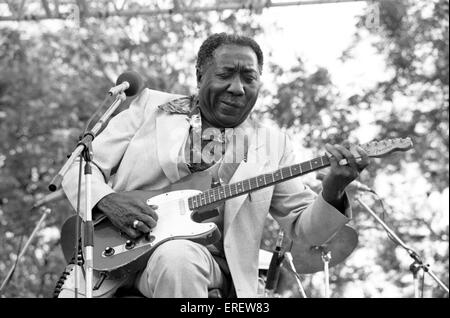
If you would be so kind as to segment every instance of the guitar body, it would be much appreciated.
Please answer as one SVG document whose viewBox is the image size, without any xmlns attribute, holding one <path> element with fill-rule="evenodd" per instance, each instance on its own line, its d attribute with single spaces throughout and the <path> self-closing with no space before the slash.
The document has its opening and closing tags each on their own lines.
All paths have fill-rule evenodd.
<svg viewBox="0 0 450 318">
<path fill-rule="evenodd" d="M 93 268 L 97 271 L 107 271 L 111 276 L 120 277 L 138 271 L 144 267 L 153 251 L 161 244 L 172 239 L 188 239 L 204 245 L 212 244 L 220 239 L 220 232 L 213 222 L 199 223 L 202 219 L 202 214 L 206 212 L 199 210 L 193 211 L 188 208 L 187 198 L 188 198 L 210 188 L 211 182 L 211 176 L 206 172 L 191 175 L 183 179 L 167 188 L 157 191 L 139 191 L 141 198 L 149 205 L 157 205 L 158 222 L 156 227 L 152 229 L 148 236 L 143 236 L 134 240 L 130 239 L 127 235 L 119 231 L 104 215 L 94 220 Z M 61 243 L 65 257 L 69 260 L 74 253 L 75 223 L 79 217 L 73 216 L 64 223 L 61 232 Z"/>
</svg>

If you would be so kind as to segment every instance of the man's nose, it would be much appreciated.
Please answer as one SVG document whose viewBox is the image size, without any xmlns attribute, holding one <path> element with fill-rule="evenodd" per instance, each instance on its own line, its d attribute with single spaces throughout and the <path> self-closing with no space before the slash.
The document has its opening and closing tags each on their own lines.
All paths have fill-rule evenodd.
<svg viewBox="0 0 450 318">
<path fill-rule="evenodd" d="M 239 76 L 234 76 L 228 88 L 228 92 L 234 95 L 236 95 L 240 96 L 245 94 L 244 87 L 241 80 Z"/>
</svg>

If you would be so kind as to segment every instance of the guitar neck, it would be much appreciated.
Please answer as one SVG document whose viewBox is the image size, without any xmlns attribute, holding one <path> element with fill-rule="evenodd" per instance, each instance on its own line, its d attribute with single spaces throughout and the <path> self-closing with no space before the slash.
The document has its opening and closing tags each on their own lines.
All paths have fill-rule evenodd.
<svg viewBox="0 0 450 318">
<path fill-rule="evenodd" d="M 330 166 L 330 162 L 327 156 L 322 156 L 311 160 L 281 168 L 271 173 L 264 174 L 234 183 L 213 188 L 191 197 L 188 199 L 189 209 L 196 209 L 203 208 L 209 205 L 245 194 L 254 191 L 286 181 L 293 178 L 298 177 L 317 170 Z"/>
</svg>

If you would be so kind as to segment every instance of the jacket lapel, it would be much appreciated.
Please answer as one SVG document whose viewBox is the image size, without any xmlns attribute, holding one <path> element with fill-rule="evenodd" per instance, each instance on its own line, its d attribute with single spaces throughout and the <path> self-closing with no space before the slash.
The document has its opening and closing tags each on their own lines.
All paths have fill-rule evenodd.
<svg viewBox="0 0 450 318">
<path fill-rule="evenodd" d="M 259 135 L 256 128 L 249 125 L 247 127 L 243 127 L 235 133 L 241 135 L 238 139 L 243 138 L 242 134 L 247 134 L 247 136 L 251 136 L 246 161 L 242 161 L 236 170 L 229 183 L 232 183 L 256 176 L 262 173 L 265 169 L 268 159 L 267 154 L 264 153 L 264 145 L 266 141 L 263 135 Z M 249 195 L 245 194 L 232 199 L 225 202 L 224 225 L 224 232 L 226 233 L 230 225 L 239 211 L 244 202 Z"/>
<path fill-rule="evenodd" d="M 180 178 L 178 164 L 180 151 L 188 135 L 189 129 L 189 123 L 185 114 L 169 114 L 163 111 L 157 118 L 156 122 L 157 142 L 157 148 L 158 158 L 162 169 L 171 183 L 178 181 Z"/>
</svg>

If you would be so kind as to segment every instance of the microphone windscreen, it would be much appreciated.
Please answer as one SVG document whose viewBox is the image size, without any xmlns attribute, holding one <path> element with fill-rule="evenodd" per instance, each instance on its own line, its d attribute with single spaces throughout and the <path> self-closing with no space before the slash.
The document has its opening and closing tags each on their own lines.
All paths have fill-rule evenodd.
<svg viewBox="0 0 450 318">
<path fill-rule="evenodd" d="M 125 95 L 128 96 L 133 96 L 138 93 L 141 87 L 142 83 L 142 79 L 140 75 L 137 72 L 133 71 L 126 71 L 119 76 L 116 82 L 116 85 L 118 85 L 125 81 L 126 81 L 130 84 L 129 88 L 124 91 Z"/>
</svg>

